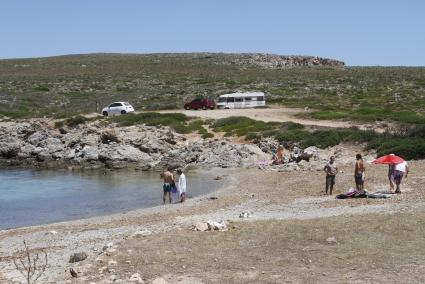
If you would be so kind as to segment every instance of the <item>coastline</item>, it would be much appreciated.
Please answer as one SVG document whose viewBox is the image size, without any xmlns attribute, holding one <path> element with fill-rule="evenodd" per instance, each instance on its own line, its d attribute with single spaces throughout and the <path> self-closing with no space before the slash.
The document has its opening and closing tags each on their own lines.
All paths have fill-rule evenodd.
<svg viewBox="0 0 425 284">
<path fill-rule="evenodd" d="M 111 273 L 93 274 L 93 268 L 108 265 L 108 259 L 113 259 L 115 254 L 124 250 L 128 242 L 143 241 L 150 238 L 161 238 L 173 232 L 197 233 L 191 230 L 192 226 L 200 222 L 213 221 L 224 221 L 231 227 L 236 225 L 236 229 L 247 221 L 253 223 L 271 220 L 292 220 L 325 219 L 333 216 L 375 214 L 393 214 L 397 212 L 424 212 L 424 194 L 419 190 L 424 184 L 417 171 L 407 182 L 406 193 L 387 200 L 351 200 L 339 201 L 321 194 L 321 183 L 317 184 L 317 179 L 323 177 L 320 171 L 301 171 L 286 172 L 264 171 L 256 169 L 215 169 L 209 173 L 223 177 L 223 185 L 217 190 L 208 194 L 190 199 L 182 204 L 164 205 L 117 214 L 31 227 L 0 231 L 0 272 L 0 279 L 15 280 L 20 277 L 9 260 L 17 250 L 21 249 L 23 239 L 27 241 L 31 249 L 44 249 L 48 251 L 50 265 L 44 281 L 62 282 L 71 281 L 68 270 L 71 266 L 80 273 L 80 282 L 108 283 Z M 370 179 L 374 181 L 376 189 L 385 184 L 385 168 L 370 166 Z M 77 252 L 85 252 L 89 257 L 85 260 L 76 264 L 67 263 L 70 255 Z M 343 166 L 339 181 L 345 183 L 351 180 L 350 167 Z M 412 165 L 419 170 L 425 168 L 425 161 L 416 161 Z M 250 218 L 240 218 L 241 212 L 249 212 Z M 339 187 L 337 192 L 344 192 Z"/>
</svg>

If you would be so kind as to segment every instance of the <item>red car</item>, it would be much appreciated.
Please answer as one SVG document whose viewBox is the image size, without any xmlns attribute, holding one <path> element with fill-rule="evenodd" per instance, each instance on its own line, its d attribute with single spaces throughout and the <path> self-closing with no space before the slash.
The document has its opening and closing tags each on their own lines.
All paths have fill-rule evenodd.
<svg viewBox="0 0 425 284">
<path fill-rule="evenodd" d="M 199 99 L 195 99 L 190 102 L 185 104 L 184 107 L 187 110 L 193 109 L 195 110 L 202 109 L 204 110 L 209 109 L 213 110 L 216 106 L 216 105 L 215 101 L 207 98 L 197 98 Z"/>
</svg>

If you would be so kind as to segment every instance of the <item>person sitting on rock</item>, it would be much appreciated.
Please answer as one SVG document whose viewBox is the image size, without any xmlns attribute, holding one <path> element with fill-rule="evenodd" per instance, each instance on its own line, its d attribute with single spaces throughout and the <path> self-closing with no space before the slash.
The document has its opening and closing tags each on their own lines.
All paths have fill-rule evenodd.
<svg viewBox="0 0 425 284">
<path fill-rule="evenodd" d="M 272 165 L 284 164 L 284 149 L 283 145 L 279 145 L 277 153 L 273 155 L 272 160 Z"/>
</svg>

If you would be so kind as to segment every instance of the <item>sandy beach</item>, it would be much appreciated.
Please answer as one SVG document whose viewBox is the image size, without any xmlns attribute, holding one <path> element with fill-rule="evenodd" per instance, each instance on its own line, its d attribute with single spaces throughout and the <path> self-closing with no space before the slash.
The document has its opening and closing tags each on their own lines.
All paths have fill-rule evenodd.
<svg viewBox="0 0 425 284">
<path fill-rule="evenodd" d="M 324 177 L 321 171 L 303 171 L 281 172 L 271 170 L 247 169 L 215 169 L 209 172 L 225 184 L 219 190 L 201 197 L 190 199 L 185 204 L 160 205 L 156 207 L 107 216 L 19 229 L 0 231 L 0 278 L 2 282 L 22 282 L 22 278 L 11 261 L 25 239 L 32 251 L 45 250 L 48 255 L 48 267 L 41 279 L 41 283 L 137 283 L 140 279 L 146 283 L 270 283 L 307 282 L 313 279 L 323 283 L 340 279 L 344 282 L 369 282 L 375 279 L 414 282 L 422 277 L 424 270 L 423 238 L 417 236 L 423 233 L 425 218 L 425 180 L 420 174 L 425 168 L 425 161 L 412 161 L 412 172 L 402 185 L 403 194 L 386 199 L 360 199 L 338 200 L 323 194 Z M 368 165 L 366 189 L 372 191 L 387 189 L 386 166 Z M 335 194 L 344 192 L 354 185 L 351 166 L 343 166 L 338 174 Z M 207 221 L 225 222 L 226 231 L 194 231 L 193 226 Z M 366 254 L 359 253 L 368 248 L 372 251 L 378 250 L 386 256 L 378 261 Z M 70 255 L 82 251 L 89 257 L 81 262 L 69 263 Z M 68 272 L 71 267 L 79 274 L 75 279 Z M 398 234 L 405 234 L 399 240 Z M 361 240 L 361 247 L 355 243 Z"/>
</svg>

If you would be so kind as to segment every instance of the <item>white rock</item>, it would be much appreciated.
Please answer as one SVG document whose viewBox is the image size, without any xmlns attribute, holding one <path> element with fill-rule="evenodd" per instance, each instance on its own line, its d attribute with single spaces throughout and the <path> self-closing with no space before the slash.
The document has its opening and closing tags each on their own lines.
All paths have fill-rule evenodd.
<svg viewBox="0 0 425 284">
<path fill-rule="evenodd" d="M 141 236 L 147 236 L 152 235 L 152 232 L 148 230 L 138 230 L 140 231 L 136 231 L 134 234 L 134 236 L 138 237 Z"/>
<path fill-rule="evenodd" d="M 164 278 L 160 277 L 157 278 L 152 281 L 152 284 L 168 284 L 168 283 Z"/>
<path fill-rule="evenodd" d="M 326 241 L 328 244 L 337 244 L 337 241 L 335 237 L 328 237 Z"/>
<path fill-rule="evenodd" d="M 113 260 L 110 260 L 108 263 L 109 266 L 113 266 L 117 265 L 117 262 Z"/>
<path fill-rule="evenodd" d="M 144 283 L 144 282 L 140 274 L 138 273 L 136 273 L 132 275 L 129 279 L 130 282 L 140 283 Z"/>
<path fill-rule="evenodd" d="M 207 223 L 209 231 L 210 230 L 218 230 L 222 231 L 226 229 L 227 227 L 225 223 L 223 221 L 219 222 L 212 221 L 208 221 Z"/>
<path fill-rule="evenodd" d="M 194 225 L 194 230 L 199 231 L 207 231 L 209 228 L 207 223 L 203 222 L 199 222 Z"/>
</svg>

